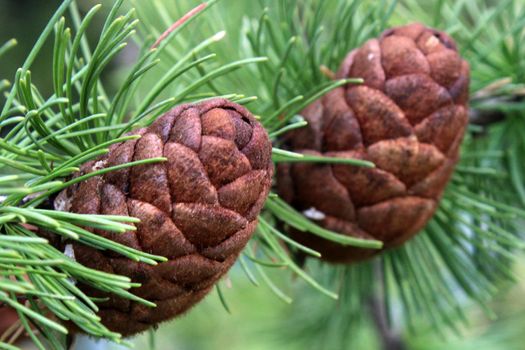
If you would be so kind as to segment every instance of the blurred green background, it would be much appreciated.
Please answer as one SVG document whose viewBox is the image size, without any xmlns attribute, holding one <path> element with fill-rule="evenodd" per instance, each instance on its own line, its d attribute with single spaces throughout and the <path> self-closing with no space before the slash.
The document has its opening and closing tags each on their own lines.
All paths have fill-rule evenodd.
<svg viewBox="0 0 525 350">
<path fill-rule="evenodd" d="M 45 26 L 52 15 L 56 8 L 61 2 L 60 0 L 0 0 L 0 42 L 3 43 L 12 38 L 16 38 L 18 42 L 17 47 L 6 54 L 0 65 L 0 77 L 13 77 L 17 69 L 23 61 L 33 46 L 41 31 Z M 51 77 L 44 73 L 47 69 L 47 63 L 42 59 L 37 61 L 35 66 L 39 73 L 35 75 L 34 79 L 36 83 L 42 86 L 50 86 L 47 83 Z M 50 57 L 52 50 L 51 45 L 44 48 L 43 57 Z M 50 87 L 46 92 L 51 91 Z"/>
<path fill-rule="evenodd" d="M 0 63 L 0 79 L 7 78 L 11 80 L 14 76 L 18 67 L 22 64 L 44 28 L 57 8 L 63 2 L 60 0 L 0 0 L 0 44 L 13 38 L 17 39 L 17 45 L 5 55 Z M 51 72 L 49 68 L 49 61 L 52 56 L 53 45 L 45 45 L 40 55 L 33 65 L 32 72 L 33 81 L 45 94 L 52 92 L 51 77 Z M 112 0 L 95 1 L 91 0 L 82 0 L 78 2 L 80 11 L 84 13 L 97 3 L 112 4 Z M 108 11 L 109 6 L 104 6 L 100 15 L 95 17 L 93 28 L 102 28 L 104 17 L 104 13 Z M 93 40 L 97 37 L 98 33 L 88 30 L 88 39 Z M 110 79 L 112 75 L 111 69 L 106 74 L 106 78 Z M 113 62 L 111 68 L 116 67 L 117 63 Z"/>
</svg>

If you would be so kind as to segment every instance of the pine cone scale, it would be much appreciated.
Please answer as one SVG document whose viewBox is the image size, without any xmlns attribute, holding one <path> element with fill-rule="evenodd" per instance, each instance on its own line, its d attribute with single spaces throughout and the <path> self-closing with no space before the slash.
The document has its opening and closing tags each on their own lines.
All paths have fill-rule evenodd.
<svg viewBox="0 0 525 350">
<path fill-rule="evenodd" d="M 452 104 L 451 98 L 447 90 L 436 83 L 427 75 L 417 74 L 410 74 L 390 79 L 385 85 L 385 90 L 386 94 L 395 104 L 401 108 L 411 125 L 416 125 L 433 112 L 444 106 L 448 106 Z"/>
<path fill-rule="evenodd" d="M 267 168 L 267 164 L 271 162 L 271 149 L 266 152 L 260 152 L 261 147 L 266 147 L 267 133 L 263 126 L 259 123 L 254 126 L 252 130 L 252 136 L 249 142 L 243 147 L 241 151 L 247 158 L 252 168 L 256 170 L 262 170 Z"/>
<path fill-rule="evenodd" d="M 358 222 L 360 227 L 366 232 L 388 244 L 395 240 L 404 240 L 405 236 L 410 236 L 421 229 L 421 222 L 426 223 L 426 219 L 432 215 L 434 210 L 434 201 L 418 197 L 406 196 L 390 199 L 370 206 L 362 207 L 358 210 Z"/>
<path fill-rule="evenodd" d="M 230 236 L 215 246 L 205 248 L 200 251 L 203 256 L 213 260 L 220 261 L 224 261 L 230 256 L 235 256 L 239 254 L 243 248 L 248 242 L 257 225 L 257 221 L 252 221 L 247 224 L 245 228 L 237 232 L 237 234 Z"/>
<path fill-rule="evenodd" d="M 410 185 L 419 181 L 438 167 L 444 162 L 445 157 L 437 148 L 432 145 L 418 142 L 415 138 L 399 138 L 394 140 L 387 140 L 378 142 L 370 146 L 367 151 L 367 158 L 375 164 L 380 169 L 392 174 L 406 185 Z"/>
<path fill-rule="evenodd" d="M 129 140 L 129 141 L 111 146 L 110 151 L 105 161 L 107 167 L 111 167 L 127 163 L 132 161 L 135 147 L 138 141 L 139 140 Z M 115 186 L 124 193 L 128 193 L 129 189 L 129 184 L 130 168 L 124 168 L 103 175 L 106 183 L 111 184 Z M 139 135 L 144 134 L 142 130 L 139 134 Z"/>
<path fill-rule="evenodd" d="M 252 167 L 248 159 L 237 147 L 234 142 L 213 136 L 203 136 L 199 157 L 204 165 L 212 183 L 216 187 L 220 187 L 231 182 L 239 177 L 244 175 L 250 171 Z"/>
<path fill-rule="evenodd" d="M 457 137 L 457 130 L 462 130 L 469 119 L 465 108 L 461 106 L 447 106 L 438 110 L 418 124 L 414 128 L 417 138 L 422 142 L 435 145 L 443 154 L 448 154 L 449 150 L 455 151 L 452 146 Z"/>
<path fill-rule="evenodd" d="M 201 147 L 202 133 L 202 128 L 199 113 L 191 108 L 182 112 L 178 118 L 174 121 L 169 138 L 169 141 L 176 142 L 189 148 L 196 152 L 198 152 Z"/>
<path fill-rule="evenodd" d="M 460 76 L 462 62 L 457 55 L 455 51 L 449 49 L 429 54 L 427 58 L 431 67 L 431 75 L 434 80 L 440 85 L 446 88 L 450 88 L 457 80 Z"/>
<path fill-rule="evenodd" d="M 199 248 L 217 245 L 224 240 L 247 225 L 247 220 L 239 214 L 221 207 L 200 204 L 198 203 L 176 203 L 173 208 L 173 221 L 185 234 L 189 241 L 199 245 Z"/>
<path fill-rule="evenodd" d="M 355 113 L 362 133 L 364 144 L 369 145 L 381 141 L 388 138 L 394 138 L 410 136 L 412 132 L 411 126 L 405 118 L 402 110 L 389 98 L 379 91 L 365 86 L 357 86 L 347 90 L 346 96 L 348 104 Z M 374 119 L 369 117 L 374 115 Z"/>
<path fill-rule="evenodd" d="M 351 69 L 346 76 L 358 76 L 364 80 L 364 84 L 380 91 L 384 91 L 384 86 L 386 79 L 385 73 L 382 67 L 381 58 L 381 49 L 379 45 L 379 41 L 377 39 L 373 39 L 366 42 L 361 50 L 357 51 L 352 61 Z"/>
<path fill-rule="evenodd" d="M 225 185 L 218 190 L 218 196 L 221 206 L 236 212 L 250 220 L 254 220 L 253 214 L 250 213 L 250 210 L 260 197 L 263 187 L 268 186 L 266 179 L 266 172 L 262 170 L 257 170 L 249 172 L 248 174 L 239 177 L 231 183 Z M 262 208 L 256 208 L 256 213 Z"/>
<path fill-rule="evenodd" d="M 130 175 L 130 197 L 152 204 L 164 212 L 171 213 L 171 202 L 172 202 L 168 185 L 167 172 L 165 164 L 158 163 L 152 164 L 141 165 L 131 168 Z M 134 152 L 133 161 L 138 161 L 163 156 L 163 145 L 161 140 L 156 134 L 150 133 L 146 133 L 142 137 L 136 144 Z"/>
<path fill-rule="evenodd" d="M 324 111 L 322 105 L 319 100 L 320 117 L 324 118 L 324 122 L 325 126 L 323 132 L 326 135 L 330 135 L 330 137 L 323 137 L 322 141 L 326 144 L 326 148 L 335 151 L 344 151 L 350 149 L 355 149 L 361 147 L 363 142 L 360 125 L 352 110 L 344 97 L 345 91 L 341 87 L 328 93 L 324 98 L 325 104 Z M 318 124 L 321 129 L 321 122 L 319 117 Z M 321 150 L 320 144 L 315 150 Z"/>
<path fill-rule="evenodd" d="M 391 35 L 383 38 L 380 43 L 381 53 L 381 62 L 387 79 L 408 74 L 417 74 L 417 73 L 426 75 L 430 73 L 430 66 L 424 54 L 419 49 L 413 39 L 399 35 Z"/>
<path fill-rule="evenodd" d="M 209 180 L 207 172 L 197 154 L 189 148 L 178 143 L 172 142 L 167 142 L 164 148 L 164 156 L 168 158 L 168 175 L 171 197 L 180 202 L 199 202 L 205 204 L 216 204 L 218 201 L 218 195 L 216 189 Z"/>
<path fill-rule="evenodd" d="M 351 167 L 344 165 L 333 166 L 335 176 L 340 183 L 342 183 L 351 195 L 352 201 L 358 206 L 368 205 L 401 195 L 406 191 L 406 185 L 390 173 L 378 168 L 373 168 Z M 355 154 L 346 154 L 337 153 L 329 155 L 332 156 L 357 159 L 362 158 Z"/>
<path fill-rule="evenodd" d="M 211 136 L 215 136 L 226 140 L 235 141 L 236 134 L 236 130 L 235 126 L 233 122 L 229 116 L 229 111 L 222 109 L 213 109 L 208 112 L 202 116 L 202 128 L 204 133 Z M 238 143 L 236 147 L 239 147 Z"/>
<path fill-rule="evenodd" d="M 150 253 L 167 257 L 169 259 L 173 259 L 187 254 L 194 253 L 196 249 L 193 245 L 173 222 L 168 215 L 151 204 L 133 199 L 129 201 L 129 215 L 141 219 L 140 223 L 136 223 L 137 231 L 136 237 L 139 239 L 139 247 Z"/>
</svg>

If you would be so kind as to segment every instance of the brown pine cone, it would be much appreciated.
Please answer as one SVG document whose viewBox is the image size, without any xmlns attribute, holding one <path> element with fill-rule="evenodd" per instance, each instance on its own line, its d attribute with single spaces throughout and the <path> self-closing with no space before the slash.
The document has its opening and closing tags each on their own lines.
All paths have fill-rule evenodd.
<svg viewBox="0 0 525 350">
<path fill-rule="evenodd" d="M 386 31 L 377 39 L 370 40 L 347 56 L 338 73 L 338 78 L 361 77 L 365 80 L 362 85 L 350 85 L 334 90 L 305 109 L 302 113 L 309 125 L 290 134 L 285 141 L 291 150 L 303 153 L 372 161 L 377 167 L 372 169 L 343 165 L 296 164 L 280 166 L 278 170 L 278 185 L 281 196 L 300 211 L 316 208 L 320 226 L 350 236 L 382 240 L 386 249 L 398 246 L 412 237 L 424 227 L 433 214 L 458 158 L 458 151 L 467 123 L 469 64 L 459 56 L 454 41 L 446 34 L 416 23 Z M 378 251 L 342 246 L 313 235 L 292 231 L 295 238 L 320 252 L 324 260 L 341 263 L 356 262 L 370 257 Z"/>
<path fill-rule="evenodd" d="M 18 317 L 17 312 L 13 309 L 9 307 L 5 306 L 0 306 L 0 337 L 11 327 L 18 321 Z"/>
<path fill-rule="evenodd" d="M 135 262 L 109 251 L 101 251 L 79 244 L 72 244 L 76 261 L 91 268 L 127 276 L 143 285 L 130 291 L 136 295 L 156 303 L 157 308 L 149 308 L 138 303 L 101 292 L 85 285 L 80 286 L 88 295 L 110 299 L 101 305 L 99 314 L 107 327 L 124 335 L 131 335 L 183 313 L 203 298 L 232 265 L 254 231 L 257 224 L 257 217 L 270 191 L 273 168 L 271 160 L 271 144 L 265 130 L 245 108 L 223 99 L 215 99 L 203 103 L 182 105 L 167 113 L 149 127 L 133 132 L 141 135 L 141 139 L 128 141 L 112 146 L 105 158 L 83 165 L 81 173 L 125 163 L 155 157 L 167 157 L 167 162 L 130 167 L 98 176 L 64 190 L 55 201 L 56 208 L 77 213 L 94 214 L 129 215 L 141 219 L 136 231 L 117 234 L 95 229 L 95 233 L 138 250 L 167 257 L 170 261 L 154 266 Z"/>
</svg>

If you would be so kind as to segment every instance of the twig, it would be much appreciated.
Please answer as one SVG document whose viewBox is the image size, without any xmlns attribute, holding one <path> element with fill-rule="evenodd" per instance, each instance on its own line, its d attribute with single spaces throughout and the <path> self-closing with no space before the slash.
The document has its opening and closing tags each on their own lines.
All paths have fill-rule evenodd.
<svg viewBox="0 0 525 350">
<path fill-rule="evenodd" d="M 77 338 L 75 334 L 71 334 L 71 333 L 66 336 L 66 349 L 71 350 L 75 349 L 76 341 Z"/>
<path fill-rule="evenodd" d="M 207 7 L 207 3 L 202 3 L 196 7 L 191 10 L 173 24 L 160 36 L 152 46 L 151 49 L 157 48 L 161 42 L 165 39 L 174 31 L 188 20 L 203 10 Z"/>
<path fill-rule="evenodd" d="M 522 103 L 524 99 L 524 96 L 519 94 L 513 94 L 506 96 L 491 96 L 485 95 L 473 96 L 471 103 L 481 104 L 476 108 L 471 108 L 469 111 L 469 123 L 480 126 L 489 126 L 505 119 L 506 115 L 505 111 L 500 106 L 504 104 Z"/>
<path fill-rule="evenodd" d="M 374 264 L 374 271 L 375 279 L 377 283 L 377 287 L 374 294 L 370 299 L 369 305 L 373 321 L 380 336 L 383 347 L 384 350 L 406 350 L 407 348 L 401 336 L 391 328 L 387 319 L 384 300 L 384 282 L 383 269 L 380 261 L 378 259 Z"/>
</svg>

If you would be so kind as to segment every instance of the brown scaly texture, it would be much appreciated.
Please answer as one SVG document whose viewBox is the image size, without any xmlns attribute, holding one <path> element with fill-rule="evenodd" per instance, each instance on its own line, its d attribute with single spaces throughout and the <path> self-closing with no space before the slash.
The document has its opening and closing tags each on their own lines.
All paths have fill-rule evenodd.
<svg viewBox="0 0 525 350">
<path fill-rule="evenodd" d="M 370 40 L 347 56 L 338 73 L 339 78 L 362 77 L 365 83 L 338 88 L 312 104 L 302 112 L 310 125 L 294 132 L 286 141 L 290 149 L 302 153 L 369 160 L 377 164 L 374 169 L 341 165 L 296 164 L 280 166 L 278 173 L 278 183 L 281 196 L 299 210 L 315 208 L 326 216 L 318 222 L 324 227 L 351 236 L 382 240 L 387 248 L 398 246 L 422 229 L 433 214 L 458 158 L 458 151 L 467 122 L 467 108 L 469 77 L 469 64 L 459 56 L 454 41 L 444 33 L 416 24 L 386 30 L 378 39 Z M 295 238 L 321 252 L 323 259 L 333 262 L 347 263 L 362 260 L 374 255 L 377 251 L 342 246 L 312 235 L 292 231 Z"/>
<path fill-rule="evenodd" d="M 18 319 L 17 312 L 13 309 L 9 307 L 5 306 L 0 306 L 0 337 L 15 323 L 19 320 Z"/>
<path fill-rule="evenodd" d="M 76 261 L 91 268 L 127 276 L 143 286 L 130 290 L 138 296 L 157 303 L 157 308 L 149 308 L 134 302 L 106 294 L 84 285 L 80 287 L 90 295 L 99 297 L 108 296 L 110 301 L 101 304 L 99 314 L 107 327 L 124 335 L 134 334 L 186 311 L 206 295 L 217 280 L 227 272 L 251 236 L 257 224 L 257 217 L 270 190 L 273 167 L 271 160 L 271 144 L 265 130 L 245 108 L 222 99 L 216 99 L 195 105 L 182 105 L 162 116 L 149 127 L 133 132 L 141 135 L 141 139 L 128 141 L 113 146 L 106 157 L 84 165 L 80 173 L 154 157 L 167 157 L 167 162 L 132 167 L 98 176 L 63 191 L 55 200 L 55 207 L 77 213 L 127 215 L 140 218 L 136 231 L 118 235 L 95 229 L 97 234 L 139 250 L 167 257 L 169 261 L 153 266 L 135 262 L 114 253 L 96 250 L 80 244 L 73 244 Z"/>
</svg>

